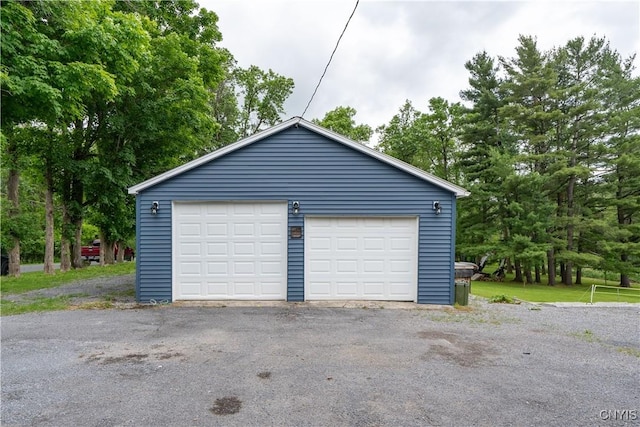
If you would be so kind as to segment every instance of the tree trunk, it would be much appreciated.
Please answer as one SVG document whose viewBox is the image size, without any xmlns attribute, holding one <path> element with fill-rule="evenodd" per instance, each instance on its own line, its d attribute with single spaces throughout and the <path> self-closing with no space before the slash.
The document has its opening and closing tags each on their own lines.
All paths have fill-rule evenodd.
<svg viewBox="0 0 640 427">
<path fill-rule="evenodd" d="M 47 169 L 45 178 L 46 182 L 45 197 L 45 243 L 44 266 L 44 274 L 55 274 L 54 257 L 55 246 L 54 235 L 54 213 L 53 190 L 53 183 L 51 170 Z"/>
<path fill-rule="evenodd" d="M 620 286 L 622 287 L 629 288 L 631 285 L 630 279 L 628 275 L 624 274 L 621 274 L 620 277 Z"/>
<path fill-rule="evenodd" d="M 556 272 L 555 257 L 554 250 L 550 249 L 547 253 L 548 280 L 548 285 L 553 287 L 556 283 Z"/>
<path fill-rule="evenodd" d="M 623 287 L 627 287 L 627 288 L 631 286 L 630 277 L 626 274 L 621 274 L 620 277 L 620 286 Z M 621 257 L 621 261 L 625 264 L 628 260 L 628 255 L 626 254 L 622 254 Z"/>
<path fill-rule="evenodd" d="M 531 268 L 529 264 L 528 263 L 525 267 L 525 272 L 526 284 L 532 284 L 533 282 L 533 280 Z"/>
<path fill-rule="evenodd" d="M 19 185 L 20 177 L 18 169 L 9 169 L 9 175 L 7 181 L 7 195 L 10 205 L 8 215 L 9 219 L 18 219 L 20 213 L 19 206 Z M 9 276 L 20 277 L 20 237 L 12 233 L 12 247 L 8 250 L 9 262 Z"/>
<path fill-rule="evenodd" d="M 541 282 L 541 269 L 540 265 L 536 265 L 535 268 L 535 283 L 540 284 Z"/>
<path fill-rule="evenodd" d="M 103 238 L 101 241 L 101 265 L 110 265 L 114 264 L 114 242 L 108 241 Z"/>
<path fill-rule="evenodd" d="M 124 262 L 125 247 L 124 242 L 116 242 L 117 248 L 118 246 L 117 258 L 116 262 L 120 263 Z"/>
<path fill-rule="evenodd" d="M 62 222 L 61 245 L 61 249 L 60 272 L 68 272 L 71 268 L 71 240 L 69 236 L 71 227 L 69 215 L 67 207 L 63 203 L 62 210 Z"/>
<path fill-rule="evenodd" d="M 576 277 L 575 284 L 577 285 L 581 285 L 582 283 L 582 267 L 577 267 L 576 270 Z"/>
<path fill-rule="evenodd" d="M 567 218 L 568 218 L 566 227 L 567 245 L 567 251 L 571 253 L 574 249 L 574 231 L 575 227 L 573 223 L 574 213 L 574 191 L 577 178 L 575 175 L 572 175 L 567 186 Z M 573 262 L 567 259 L 565 266 L 565 273 L 563 276 L 563 281 L 565 285 L 570 286 L 572 285 L 572 279 Z M 571 166 L 574 167 L 576 163 L 575 158 L 572 158 Z"/>
<path fill-rule="evenodd" d="M 73 221 L 74 233 L 74 241 L 72 259 L 74 268 L 81 268 L 85 266 L 81 255 L 82 237 L 83 210 L 84 194 L 84 186 L 81 180 L 77 178 L 73 178 L 72 181 L 71 193 L 73 202 L 73 210 L 71 213 L 71 220 Z"/>
<path fill-rule="evenodd" d="M 75 218 L 74 225 L 74 239 L 72 247 L 72 264 L 74 268 L 83 268 L 84 264 L 81 253 L 82 239 L 82 218 Z"/>
<path fill-rule="evenodd" d="M 521 283 L 523 282 L 522 269 L 520 261 L 516 259 L 514 263 L 515 271 L 515 276 L 513 281 L 516 282 Z"/>
<path fill-rule="evenodd" d="M 627 225 L 631 223 L 631 216 L 626 216 L 622 205 L 618 203 L 617 210 L 617 216 L 619 228 L 621 226 Z M 618 180 L 618 186 L 616 192 L 616 198 L 619 200 L 623 199 L 623 193 L 622 174 L 618 165 L 616 169 Z M 630 279 L 628 275 L 621 273 L 620 276 L 620 287 L 630 287 Z M 623 265 L 627 263 L 629 257 L 627 253 L 622 253 L 620 256 L 620 260 L 622 261 Z M 622 243 L 626 243 L 626 239 L 622 238 Z"/>
</svg>

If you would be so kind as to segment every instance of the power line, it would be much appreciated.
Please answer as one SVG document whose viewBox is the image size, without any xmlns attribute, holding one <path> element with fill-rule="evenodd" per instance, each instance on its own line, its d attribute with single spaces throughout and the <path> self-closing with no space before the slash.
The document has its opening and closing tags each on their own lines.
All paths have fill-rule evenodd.
<svg viewBox="0 0 640 427">
<path fill-rule="evenodd" d="M 356 3 L 352 12 L 347 21 L 343 30 L 339 37 L 331 55 L 317 84 L 309 101 L 300 117 L 303 118 L 312 101 L 326 73 L 335 53 L 336 53 L 338 47 L 340 42 L 348 27 L 351 20 L 355 13 L 359 3 L 359 0 L 356 0 Z"/>
</svg>

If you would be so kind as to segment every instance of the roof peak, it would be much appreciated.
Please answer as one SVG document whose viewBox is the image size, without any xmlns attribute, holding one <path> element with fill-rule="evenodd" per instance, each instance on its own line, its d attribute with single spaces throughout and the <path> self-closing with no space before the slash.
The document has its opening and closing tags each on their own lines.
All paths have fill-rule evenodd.
<svg viewBox="0 0 640 427">
<path fill-rule="evenodd" d="M 295 116 L 270 128 L 258 132 L 250 136 L 177 167 L 133 186 L 128 189 L 129 194 L 137 194 L 144 190 L 182 173 L 261 140 L 285 130 L 293 126 L 297 127 L 301 126 L 311 131 L 370 156 L 430 183 L 436 186 L 452 192 L 458 197 L 465 197 L 470 194 L 467 190 L 400 160 L 380 152 L 358 142 L 353 141 L 328 129 L 315 124 L 299 116 Z"/>
</svg>

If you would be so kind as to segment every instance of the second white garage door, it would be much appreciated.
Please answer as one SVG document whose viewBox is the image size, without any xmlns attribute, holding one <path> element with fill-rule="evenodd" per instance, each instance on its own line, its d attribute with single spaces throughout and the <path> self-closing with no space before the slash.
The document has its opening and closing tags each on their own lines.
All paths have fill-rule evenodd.
<svg viewBox="0 0 640 427">
<path fill-rule="evenodd" d="M 174 253 L 173 300 L 213 300 L 232 299 L 255 300 L 286 300 L 287 266 L 287 205 L 283 203 L 175 203 L 173 207 L 173 243 Z"/>
<path fill-rule="evenodd" d="M 376 300 L 415 301 L 417 296 L 417 239 L 418 219 L 414 217 L 310 217 L 305 219 L 305 300 Z"/>
</svg>

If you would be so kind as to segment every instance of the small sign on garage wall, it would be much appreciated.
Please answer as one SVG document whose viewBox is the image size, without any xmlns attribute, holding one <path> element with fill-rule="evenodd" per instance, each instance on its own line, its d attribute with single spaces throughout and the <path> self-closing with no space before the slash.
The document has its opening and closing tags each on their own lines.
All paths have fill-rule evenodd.
<svg viewBox="0 0 640 427">
<path fill-rule="evenodd" d="M 298 239 L 302 238 L 302 226 L 291 226 L 290 229 L 290 238 L 293 239 Z"/>
</svg>

